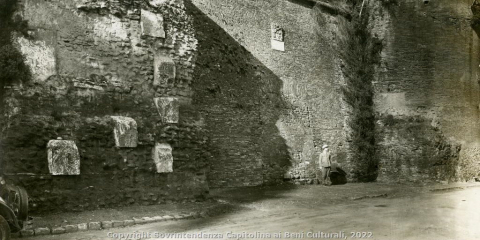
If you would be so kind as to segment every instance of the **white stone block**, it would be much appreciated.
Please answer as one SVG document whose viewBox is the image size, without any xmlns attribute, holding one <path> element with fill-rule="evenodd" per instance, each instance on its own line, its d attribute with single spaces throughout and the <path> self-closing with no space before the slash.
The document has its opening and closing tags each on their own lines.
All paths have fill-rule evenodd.
<svg viewBox="0 0 480 240">
<path fill-rule="evenodd" d="M 114 133 L 115 143 L 117 147 L 121 147 L 132 148 L 137 147 L 138 139 L 137 122 L 133 119 L 128 117 L 120 116 L 111 116 L 111 117 L 115 123 L 114 129 Z"/>
<path fill-rule="evenodd" d="M 155 13 L 145 10 L 141 9 L 141 23 L 142 35 L 144 35 L 154 37 L 165 38 L 165 33 L 163 25 L 163 16 L 159 14 Z"/>
<path fill-rule="evenodd" d="M 179 119 L 179 103 L 178 98 L 172 97 L 162 97 L 160 98 L 154 98 L 154 102 L 158 112 L 163 122 L 168 123 L 178 123 Z"/>
<path fill-rule="evenodd" d="M 284 42 L 282 42 L 275 40 L 272 39 L 271 41 L 271 45 L 272 49 L 280 51 L 285 51 L 285 46 Z"/>
<path fill-rule="evenodd" d="M 168 0 L 149 0 L 149 2 L 152 6 L 159 7 L 168 3 Z"/>
<path fill-rule="evenodd" d="M 153 159 L 156 165 L 157 171 L 159 173 L 173 172 L 173 160 L 172 149 L 170 145 L 169 144 L 161 143 L 156 143 L 152 153 Z"/>
<path fill-rule="evenodd" d="M 154 57 L 154 80 L 153 85 L 156 86 L 163 86 L 167 85 L 169 81 L 173 81 L 175 79 L 176 75 L 176 68 L 175 63 L 170 57 L 161 55 L 162 54 L 157 53 Z"/>
<path fill-rule="evenodd" d="M 50 174 L 55 175 L 80 175 L 80 158 L 79 154 L 78 149 L 74 141 L 68 140 L 50 140 L 47 145 L 48 161 L 48 165 Z"/>
<path fill-rule="evenodd" d="M 56 69 L 55 50 L 53 46 L 48 46 L 45 42 L 41 41 L 35 41 L 26 39 L 22 37 L 17 38 L 17 42 L 23 55 L 25 55 L 26 63 L 30 68 L 32 72 L 33 77 L 35 81 L 45 81 L 49 77 L 56 74 Z"/>
</svg>

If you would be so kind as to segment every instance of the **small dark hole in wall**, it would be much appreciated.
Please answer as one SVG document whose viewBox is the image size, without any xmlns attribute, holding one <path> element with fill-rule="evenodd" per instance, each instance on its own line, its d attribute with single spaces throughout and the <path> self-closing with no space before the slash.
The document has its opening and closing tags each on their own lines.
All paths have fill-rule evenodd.
<svg viewBox="0 0 480 240">
<path fill-rule="evenodd" d="M 427 0 L 422 1 L 425 3 L 423 4 L 429 4 L 429 2 L 431 1 Z"/>
</svg>

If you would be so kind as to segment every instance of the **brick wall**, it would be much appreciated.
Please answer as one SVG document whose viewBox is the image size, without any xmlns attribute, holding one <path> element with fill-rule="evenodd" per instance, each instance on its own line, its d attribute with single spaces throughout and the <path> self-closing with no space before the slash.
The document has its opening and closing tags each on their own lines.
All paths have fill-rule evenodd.
<svg viewBox="0 0 480 240">
<path fill-rule="evenodd" d="M 473 1 L 429 1 L 428 5 L 424 1 L 402 0 L 397 5 L 385 6 L 370 6 L 376 11 L 372 19 L 373 32 L 383 39 L 384 46 L 381 65 L 378 69 L 375 85 L 376 98 L 378 155 L 381 160 L 379 181 L 469 180 L 479 174 L 478 152 L 479 144 L 479 86 L 477 77 L 479 61 L 478 37 L 469 24 L 472 14 L 470 7 Z"/>
<path fill-rule="evenodd" d="M 210 168 L 208 179 L 211 187 L 224 187 L 251 186 L 282 182 L 284 173 L 290 165 L 287 147 L 276 126 L 277 121 L 286 108 L 286 104 L 281 95 L 282 82 L 278 77 L 213 21 L 192 4 L 188 4 L 189 13 L 194 17 L 194 27 L 199 43 L 195 70 L 193 75 L 195 80 L 192 86 L 194 93 L 192 103 L 205 117 L 206 128 L 210 134 L 208 149 L 212 155 L 209 162 Z"/>
<path fill-rule="evenodd" d="M 94 209 L 100 207 L 134 204 L 156 204 L 168 201 L 181 201 L 201 199 L 208 193 L 207 176 L 209 154 L 205 147 L 208 138 L 204 118 L 190 105 L 192 93 L 191 88 L 197 41 L 194 35 L 192 19 L 187 13 L 182 1 L 166 1 L 158 6 L 142 1 L 44 1 L 24 0 L 21 14 L 29 23 L 31 39 L 17 38 L 17 45 L 25 55 L 35 78 L 28 84 L 11 86 L 7 89 L 6 106 L 2 120 L 1 159 L 3 172 L 11 181 L 26 187 L 31 197 L 32 212 Z M 64 176 L 52 176 L 48 169 L 47 142 L 59 138 L 75 141 L 80 157 L 80 175 Z M 136 120 L 138 132 L 138 143 L 136 147 L 124 148 L 116 146 L 113 130 L 115 126 L 110 116 L 125 116 Z M 156 143 L 169 144 L 173 150 L 173 172 L 158 173 L 152 152 Z M 175 97 L 179 104 L 179 122 L 175 121 L 175 104 L 167 110 L 157 108 L 153 98 Z M 157 73 L 154 66 L 161 70 Z"/>
<path fill-rule="evenodd" d="M 214 41 L 220 48 L 219 53 L 229 52 L 231 48 L 245 48 L 250 54 L 248 61 L 255 67 L 247 73 L 257 76 L 251 85 L 247 77 L 233 78 L 245 84 L 244 91 L 249 90 L 252 95 L 245 95 L 245 100 L 237 96 L 237 102 L 255 108 L 255 97 L 265 93 L 255 93 L 255 89 L 260 90 L 258 86 L 269 84 L 273 81 L 276 86 L 267 88 L 266 93 L 272 93 L 282 98 L 273 102 L 285 102 L 285 111 L 277 112 L 267 103 L 264 108 L 257 108 L 258 113 L 273 113 L 266 116 L 267 123 L 275 125 L 286 144 L 290 160 L 289 167 L 284 172 L 287 178 L 313 178 L 321 145 L 330 144 L 335 159 L 347 165 L 347 153 L 345 127 L 346 106 L 341 100 L 340 87 L 344 82 L 340 68 L 340 60 L 337 54 L 336 42 L 342 35 L 341 25 L 348 21 L 344 17 L 314 10 L 288 1 L 259 1 L 211 0 L 207 1 L 193 0 L 192 3 L 204 14 L 213 21 L 216 29 L 222 28 L 231 39 Z M 250 161 L 254 168 L 250 171 L 257 172 L 262 161 L 278 158 L 277 153 L 264 155 L 249 153 L 245 150 L 259 144 L 255 141 L 246 141 L 238 129 L 227 136 L 218 135 L 218 144 L 227 143 L 227 139 L 236 139 L 229 145 L 234 153 L 220 153 L 212 164 L 213 184 L 234 186 L 243 185 L 242 181 L 230 184 L 229 176 L 237 177 L 245 176 L 243 172 L 237 176 L 238 169 L 250 169 L 245 164 Z M 242 125 L 243 121 L 249 122 L 253 121 L 253 116 L 247 116 L 242 113 L 248 108 L 226 110 L 222 108 L 215 108 L 210 111 L 229 112 L 231 117 L 219 118 L 213 128 L 226 121 L 232 129 Z M 276 136 L 276 130 L 272 125 L 267 132 L 244 129 L 260 136 L 262 148 L 269 149 L 269 144 L 283 141 Z M 285 51 L 273 50 L 271 44 L 271 27 L 273 23 L 284 30 L 284 41 Z M 255 185 L 260 183 L 260 178 L 248 177 L 252 182 L 248 181 L 247 185 Z M 242 60 L 244 54 L 232 56 L 234 62 Z M 243 94 L 237 90 L 221 94 Z M 226 170 L 230 173 L 216 173 L 215 168 L 222 172 Z M 221 64 L 217 71 L 222 71 L 225 64 Z M 253 154 L 245 158 L 245 153 Z M 212 115 L 221 115 L 216 112 Z"/>
</svg>

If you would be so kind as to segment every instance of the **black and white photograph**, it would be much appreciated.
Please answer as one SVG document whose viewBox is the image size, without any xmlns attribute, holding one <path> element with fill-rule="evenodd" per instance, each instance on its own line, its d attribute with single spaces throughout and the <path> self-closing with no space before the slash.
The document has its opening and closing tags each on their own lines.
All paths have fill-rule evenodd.
<svg viewBox="0 0 480 240">
<path fill-rule="evenodd" d="M 480 240 L 480 0 L 0 0 L 0 239 L 50 240 L 269 239 L 425 240 Z"/>
</svg>

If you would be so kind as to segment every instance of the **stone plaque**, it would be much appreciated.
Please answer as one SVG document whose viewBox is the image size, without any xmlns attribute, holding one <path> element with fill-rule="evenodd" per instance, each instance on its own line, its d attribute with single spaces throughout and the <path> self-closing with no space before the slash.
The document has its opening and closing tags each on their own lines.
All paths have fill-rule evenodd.
<svg viewBox="0 0 480 240">
<path fill-rule="evenodd" d="M 271 27 L 271 45 L 272 49 L 281 51 L 285 51 L 284 42 L 284 37 L 285 33 L 283 28 L 282 28 L 276 24 L 272 24 Z"/>
<path fill-rule="evenodd" d="M 154 161 L 156 165 L 157 173 L 160 173 L 173 172 L 173 160 L 172 149 L 170 145 L 165 143 L 156 143 L 156 144 L 153 150 L 152 156 Z"/>
<path fill-rule="evenodd" d="M 160 98 L 154 98 L 154 102 L 158 112 L 163 122 L 168 123 L 178 123 L 179 119 L 179 102 L 177 98 L 173 97 L 162 97 Z"/>
<path fill-rule="evenodd" d="M 48 165 L 50 174 L 55 175 L 80 175 L 80 158 L 79 154 L 78 149 L 74 141 L 68 140 L 50 140 L 47 145 Z"/>
<path fill-rule="evenodd" d="M 154 61 L 154 81 L 153 85 L 156 86 L 163 86 L 168 85 L 169 79 L 172 83 L 176 76 L 176 70 L 175 63 L 171 58 L 167 56 L 163 56 L 159 54 L 155 54 Z"/>
<path fill-rule="evenodd" d="M 159 14 L 153 13 L 149 11 L 141 9 L 141 23 L 142 35 L 147 36 L 163 38 L 165 38 L 165 33 L 163 25 L 163 16 Z"/>
<path fill-rule="evenodd" d="M 114 129 L 114 133 L 115 143 L 117 147 L 121 147 L 132 148 L 137 147 L 138 137 L 137 124 L 135 120 L 131 118 L 122 116 L 111 116 L 111 117 L 115 123 Z"/>
</svg>

